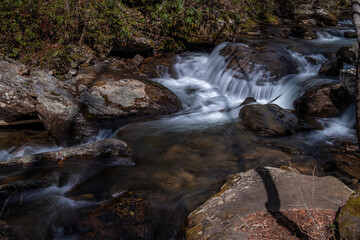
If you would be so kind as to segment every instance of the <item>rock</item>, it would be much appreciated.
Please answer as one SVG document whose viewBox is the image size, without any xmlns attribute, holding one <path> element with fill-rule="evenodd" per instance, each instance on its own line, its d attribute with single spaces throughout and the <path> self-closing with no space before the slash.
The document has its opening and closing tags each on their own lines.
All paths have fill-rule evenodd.
<svg viewBox="0 0 360 240">
<path fill-rule="evenodd" d="M 306 39 L 311 40 L 311 39 L 315 39 L 317 38 L 316 31 L 312 29 L 310 29 L 300 25 L 297 25 L 291 28 L 291 35 L 298 38 Z"/>
<path fill-rule="evenodd" d="M 306 91 L 304 95 L 294 101 L 294 107 L 296 111 L 303 115 L 307 115 L 319 117 L 333 117 L 338 115 L 352 102 L 350 96 L 346 90 L 339 84 L 328 84 L 319 86 Z"/>
<path fill-rule="evenodd" d="M 5 179 L 1 181 L 0 186 L 0 202 L 6 199 L 10 196 L 16 194 L 14 193 L 20 194 L 24 191 L 30 190 L 34 190 L 48 187 L 59 182 L 60 175 L 56 172 L 51 173 L 41 174 L 28 175 L 30 174 L 19 175 L 14 177 L 10 177 Z"/>
<path fill-rule="evenodd" d="M 145 56 L 149 56 L 153 55 L 153 51 L 155 47 L 155 43 L 151 39 L 144 37 L 133 37 L 132 39 L 125 42 L 121 39 L 114 39 L 113 43 L 113 47 L 110 54 L 113 55 L 127 55 L 129 56 L 139 54 Z"/>
<path fill-rule="evenodd" d="M 350 95 L 353 101 L 355 101 L 356 97 L 355 95 L 356 91 L 356 69 L 352 68 L 351 69 L 345 70 L 341 70 L 340 75 L 340 80 L 341 84 L 347 91 Z"/>
<path fill-rule="evenodd" d="M 341 57 L 342 58 L 344 62 L 351 64 L 355 66 L 356 65 L 356 61 L 358 54 L 358 44 L 356 40 L 352 45 L 346 45 L 341 47 L 336 54 L 337 57 Z"/>
<path fill-rule="evenodd" d="M 360 196 L 357 194 L 353 195 L 343 208 L 341 208 L 340 212 L 337 218 L 338 227 L 341 239 L 360 239 Z"/>
<path fill-rule="evenodd" d="M 257 84 L 261 85 L 265 82 L 275 82 L 287 75 L 297 73 L 296 65 L 293 61 L 291 55 L 285 50 L 278 47 L 268 46 L 258 43 L 260 44 L 253 44 L 249 46 L 242 44 L 227 44 L 219 53 L 228 60 L 228 68 L 229 68 L 237 72 L 238 76 L 237 77 L 251 81 L 257 81 Z M 262 72 L 263 77 L 259 79 L 252 79 L 253 72 Z"/>
<path fill-rule="evenodd" d="M 123 125 L 128 121 L 130 117 L 140 117 L 148 115 L 170 114 L 178 111 L 181 107 L 180 103 L 175 94 L 165 87 L 146 78 L 125 70 L 116 69 L 108 63 L 102 63 L 79 71 L 78 75 L 67 83 L 63 81 L 61 86 L 54 92 L 40 96 L 37 100 L 36 110 L 45 127 L 54 138 L 61 144 L 66 146 L 85 141 L 102 129 L 116 129 Z"/>
<path fill-rule="evenodd" d="M 331 26 L 335 26 L 337 23 L 337 18 L 326 10 L 326 9 L 318 7 L 315 7 L 315 13 L 314 18 L 315 18 L 320 22 L 326 25 Z"/>
<path fill-rule="evenodd" d="M 33 164 L 42 161 L 46 161 L 61 162 L 71 160 L 96 160 L 116 162 L 117 164 L 126 165 L 133 165 L 132 152 L 131 148 L 124 142 L 120 140 L 111 138 L 87 144 L 73 147 L 71 147 L 56 151 L 18 157 L 10 159 L 0 162 L 0 165 L 30 164 Z"/>
<path fill-rule="evenodd" d="M 176 62 L 176 55 L 172 53 L 167 53 L 165 54 L 158 54 L 152 57 L 146 58 L 142 63 L 139 69 L 139 73 L 143 74 L 150 78 L 159 78 L 167 71 L 169 72 L 171 76 L 175 78 L 177 77 L 175 72 L 173 71 L 172 67 Z"/>
<path fill-rule="evenodd" d="M 312 18 L 310 19 L 308 19 L 300 20 L 301 24 L 308 27 L 315 27 L 319 25 L 318 21 L 316 19 Z"/>
<path fill-rule="evenodd" d="M 356 32 L 352 31 L 348 31 L 344 32 L 344 37 L 347 38 L 356 38 L 357 37 Z"/>
<path fill-rule="evenodd" d="M 115 239 L 124 237 L 127 239 L 147 239 L 154 235 L 150 220 L 149 207 L 141 194 L 138 193 L 126 192 L 113 200 L 100 206 L 92 211 L 87 218 L 82 221 L 81 225 L 83 230 L 80 234 L 80 239 Z"/>
<path fill-rule="evenodd" d="M 35 106 L 35 101 L 31 95 L 31 83 L 32 85 L 31 79 L 24 77 L 20 75 L 20 68 L 23 67 L 9 62 L 4 61 L 0 61 L 0 120 L 7 121 L 14 121 L 20 119 L 28 119 L 36 117 Z"/>
<path fill-rule="evenodd" d="M 239 105 L 242 106 L 247 105 L 251 103 L 256 103 L 257 102 L 255 98 L 253 97 L 248 97 Z"/>
<path fill-rule="evenodd" d="M 246 127 L 260 135 L 265 136 L 284 136 L 299 133 L 297 132 L 313 130 L 322 128 L 321 124 L 317 122 L 314 118 L 296 115 L 295 113 L 290 110 L 280 108 L 280 107 L 274 104 L 268 104 L 264 105 L 257 104 L 253 105 L 248 105 L 244 107 L 240 110 L 240 116 L 246 126 Z"/>
<path fill-rule="evenodd" d="M 85 138 L 91 135 L 96 134 L 96 129 L 91 128 L 88 123 L 80 112 L 80 109 L 75 100 L 71 97 L 66 97 L 68 96 L 54 94 L 54 95 L 49 94 L 40 96 L 37 100 L 36 110 L 39 118 L 43 123 L 45 127 L 49 132 L 52 137 L 60 144 L 65 146 L 72 145 L 77 142 L 81 142 Z"/>
<path fill-rule="evenodd" d="M 298 4 L 294 10 L 294 15 L 295 19 L 303 20 L 314 19 L 318 20 L 321 23 L 330 26 L 335 26 L 337 22 L 337 20 L 335 16 L 330 13 L 325 9 L 318 6 L 316 6 L 312 3 L 306 3 L 304 4 Z"/>
<path fill-rule="evenodd" d="M 316 220 L 322 217 L 329 219 L 321 224 L 318 220 L 319 227 L 325 237 L 327 224 L 331 224 L 340 206 L 344 205 L 353 192 L 337 179 L 329 176 L 325 177 L 308 176 L 275 168 L 265 167 L 260 167 L 248 171 L 244 173 L 240 173 L 229 176 L 225 184 L 221 187 L 220 192 L 207 201 L 188 216 L 188 223 L 186 233 L 186 239 L 247 239 L 245 235 L 251 236 L 252 232 L 257 230 L 257 224 L 266 233 L 275 231 L 281 227 L 283 239 L 290 239 L 292 234 L 301 236 L 301 231 L 289 227 L 296 227 L 303 229 L 310 222 L 310 229 L 316 233 L 318 231 L 313 225 L 311 220 L 307 215 L 305 205 L 313 212 L 313 216 Z M 297 219 L 300 215 L 307 216 L 307 220 L 297 221 Z M 229 238 L 216 238 L 224 235 Z M 265 237 L 260 237 L 260 239 L 270 239 Z M 322 213 L 321 217 L 315 214 Z M 263 221 L 268 221 L 266 225 Z M 307 235 L 303 234 L 307 239 Z M 286 227 L 287 231 L 283 230 Z"/>
<path fill-rule="evenodd" d="M 319 76 L 339 76 L 340 72 L 340 68 L 341 70 L 343 67 L 343 62 L 341 58 L 339 57 L 332 57 L 329 59 L 324 63 L 322 65 L 319 71 Z"/>
<path fill-rule="evenodd" d="M 86 106 L 86 113 L 90 115 L 88 118 L 103 119 L 107 119 L 123 117 L 151 115 L 166 114 L 174 113 L 180 109 L 180 103 L 175 94 L 160 84 L 138 75 L 113 69 L 109 69 L 102 74 L 100 65 L 98 69 L 94 68 L 86 70 L 78 76 L 78 81 L 81 82 L 85 81 L 90 84 L 86 90 L 81 93 L 77 100 Z"/>
<path fill-rule="evenodd" d="M 136 54 L 134 58 L 127 62 L 127 64 L 126 64 L 129 69 L 133 69 L 133 70 L 139 67 L 144 60 L 144 59 L 141 55 L 137 54 Z"/>
</svg>

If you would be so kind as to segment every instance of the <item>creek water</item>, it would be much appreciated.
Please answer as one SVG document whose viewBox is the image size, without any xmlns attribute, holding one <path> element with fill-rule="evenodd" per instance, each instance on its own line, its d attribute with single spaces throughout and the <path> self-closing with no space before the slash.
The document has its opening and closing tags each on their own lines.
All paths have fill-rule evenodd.
<svg viewBox="0 0 360 240">
<path fill-rule="evenodd" d="M 53 164 L 38 165 L 25 168 L 16 168 L 12 167 L 0 169 L 2 183 L 12 181 L 26 181 L 26 179 L 47 179 L 50 183 L 40 190 L 26 190 L 9 198 L 0 218 L 14 225 L 27 227 L 30 238 L 77 239 L 81 230 L 77 226 L 79 219 L 101 204 L 130 191 L 141 193 L 151 207 L 151 224 L 155 230 L 149 239 L 160 239 L 183 238 L 186 216 L 198 206 L 218 191 L 227 175 L 259 166 L 278 166 L 292 164 L 305 173 L 311 173 L 314 166 L 318 166 L 316 175 L 332 174 L 341 177 L 340 173 L 328 172 L 325 166 L 329 159 L 329 150 L 345 140 L 355 141 L 355 132 L 354 128 L 355 114 L 354 106 L 350 106 L 341 116 L 329 119 L 320 119 L 325 126 L 324 130 L 309 132 L 281 138 L 266 138 L 255 135 L 244 128 L 239 117 L 240 103 L 247 97 L 254 97 L 260 103 L 273 102 L 284 108 L 293 108 L 293 101 L 311 87 L 322 83 L 337 82 L 336 78 L 318 77 L 320 66 L 343 45 L 352 43 L 355 39 L 345 39 L 342 33 L 352 28 L 349 22 L 341 22 L 338 27 L 318 30 L 318 39 L 312 40 L 286 39 L 288 40 L 247 41 L 247 45 L 253 42 L 282 47 L 288 50 L 297 65 L 298 73 L 284 77 L 276 83 L 257 84 L 269 74 L 255 69 L 246 80 L 235 77 L 233 72 L 226 68 L 227 60 L 218 53 L 227 43 L 220 44 L 210 53 L 185 53 L 178 56 L 177 61 L 170 71 L 165 70 L 162 77 L 154 80 L 164 85 L 174 92 L 182 102 L 183 109 L 176 114 L 138 121 L 127 125 L 114 132 L 103 129 L 93 141 L 115 136 L 127 142 L 134 148 L 136 166 L 122 166 L 80 161 L 65 162 L 61 165 Z M 27 142 L 25 137 L 13 142 L 7 139 L 15 135 L 16 130 L 1 130 L 0 135 L 7 143 L 0 148 L 0 160 L 17 156 L 55 150 L 60 148 L 51 142 Z M 23 135 L 30 137 L 40 133 L 22 131 Z M 288 154 L 294 147 L 298 154 Z"/>
</svg>

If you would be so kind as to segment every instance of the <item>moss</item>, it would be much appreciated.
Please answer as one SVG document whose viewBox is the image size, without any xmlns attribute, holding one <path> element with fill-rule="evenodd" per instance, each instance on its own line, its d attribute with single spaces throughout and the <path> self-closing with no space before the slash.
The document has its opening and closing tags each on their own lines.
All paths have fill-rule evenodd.
<svg viewBox="0 0 360 240">
<path fill-rule="evenodd" d="M 360 237 L 360 196 L 357 194 L 353 196 L 341 210 L 336 220 L 338 224 L 338 227 L 340 235 L 342 239 L 359 239 Z"/>
<path fill-rule="evenodd" d="M 203 234 L 202 235 L 203 226 L 204 225 L 201 224 L 197 225 L 187 230 L 186 235 L 186 239 L 190 240 L 195 239 L 200 239 Z M 199 234 L 200 233 L 202 234 Z"/>
</svg>

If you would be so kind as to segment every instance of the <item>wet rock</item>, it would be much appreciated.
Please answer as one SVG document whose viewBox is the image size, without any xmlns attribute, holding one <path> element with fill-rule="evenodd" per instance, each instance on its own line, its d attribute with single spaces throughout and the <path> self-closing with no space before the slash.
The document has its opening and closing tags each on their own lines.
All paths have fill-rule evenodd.
<svg viewBox="0 0 360 240">
<path fill-rule="evenodd" d="M 83 145 L 71 147 L 56 151 L 18 157 L 10 159 L 0 162 L 1 165 L 30 164 L 33 164 L 42 161 L 48 161 L 61 162 L 69 160 L 94 160 L 109 161 L 114 162 L 118 164 L 125 165 L 130 165 L 134 164 L 132 157 L 132 149 L 124 142 L 119 139 L 107 139 Z"/>
<path fill-rule="evenodd" d="M 354 100 L 356 99 L 355 92 L 356 94 L 356 69 L 352 68 L 351 69 L 345 70 L 341 70 L 340 75 L 340 80 L 341 84 L 347 91 L 350 95 L 353 101 Z"/>
<path fill-rule="evenodd" d="M 288 135 L 295 134 L 302 131 L 307 131 L 322 128 L 321 124 L 317 122 L 314 118 L 296 115 L 295 113 L 290 110 L 284 109 L 274 104 L 269 104 L 263 105 L 257 104 L 255 105 L 248 105 L 244 107 L 240 110 L 240 116 L 246 126 L 246 127 L 260 135 L 265 136 L 284 136 Z"/>
<path fill-rule="evenodd" d="M 357 57 L 358 55 L 358 44 L 356 40 L 352 45 L 345 45 L 340 48 L 336 54 L 336 56 L 342 58 L 344 62 L 351 64 L 355 66 Z"/>
<path fill-rule="evenodd" d="M 135 37 L 125 42 L 123 40 L 119 39 L 114 39 L 113 46 L 111 53 L 113 55 L 133 55 L 139 54 L 143 56 L 149 56 L 153 55 L 153 51 L 155 47 L 155 43 L 151 39 L 144 37 Z"/>
<path fill-rule="evenodd" d="M 352 102 L 351 97 L 341 84 L 330 84 L 328 85 L 322 85 L 309 90 L 302 96 L 294 101 L 294 107 L 296 111 L 303 115 L 308 115 L 320 117 L 333 117 L 338 115 Z"/>
<path fill-rule="evenodd" d="M 29 190 L 33 190 L 48 187 L 59 182 L 59 174 L 54 172 L 55 173 L 43 174 L 39 174 L 28 176 L 30 175 L 21 175 L 10 177 L 5 179 L 0 182 L 0 202 L 10 197 L 17 198 L 23 192 Z"/>
<path fill-rule="evenodd" d="M 344 37 L 347 38 L 356 38 L 357 37 L 356 32 L 352 31 L 348 31 L 344 32 Z"/>
<path fill-rule="evenodd" d="M 346 204 L 343 208 L 341 208 L 340 212 L 336 220 L 337 220 L 340 235 L 341 239 L 360 239 L 360 196 L 356 193 Z"/>
<path fill-rule="evenodd" d="M 168 54 L 159 54 L 152 57 L 146 58 L 141 65 L 139 69 L 139 73 L 143 74 L 150 78 L 158 78 L 162 76 L 166 71 L 168 71 L 172 77 L 176 78 L 176 74 L 173 70 L 172 67 L 176 62 L 176 55 L 171 53 L 166 53 Z"/>
<path fill-rule="evenodd" d="M 252 103 L 256 103 L 257 102 L 255 98 L 253 97 L 247 97 L 241 104 L 240 106 L 248 105 L 248 104 Z"/>
<path fill-rule="evenodd" d="M 267 46 L 262 44 L 254 44 L 249 46 L 242 44 L 229 44 L 221 50 L 220 54 L 226 58 L 229 62 L 227 67 L 239 73 L 237 77 L 251 81 L 254 80 L 258 80 L 257 84 L 261 84 L 265 82 L 277 82 L 280 78 L 290 74 L 296 74 L 297 72 L 296 68 L 291 56 L 286 50 L 278 47 Z M 259 79 L 252 79 L 253 72 L 262 73 L 263 77 Z"/>
<path fill-rule="evenodd" d="M 328 213 L 331 215 L 324 215 L 334 219 L 336 212 L 340 206 L 344 205 L 353 192 L 337 179 L 333 177 L 320 177 L 303 175 L 290 171 L 267 167 L 260 167 L 248 171 L 244 173 L 240 173 L 229 176 L 227 180 L 218 193 L 189 215 L 186 235 L 187 239 L 219 239 L 215 237 L 223 234 L 230 236 L 238 236 L 244 239 L 242 233 L 246 234 L 251 234 L 251 230 L 244 226 L 244 222 L 253 226 L 257 223 L 260 224 L 265 219 L 264 216 L 258 219 L 259 222 L 255 222 L 254 216 L 261 215 L 265 212 L 270 215 L 270 219 L 278 219 L 279 221 L 267 226 L 262 224 L 261 226 L 266 228 L 266 232 L 272 231 L 278 225 L 285 228 L 290 227 L 281 223 L 280 219 L 285 219 L 285 222 L 290 222 L 289 218 L 289 213 L 294 212 L 300 213 L 305 211 L 305 203 L 310 209 L 315 209 L 321 213 Z M 299 228 L 308 223 L 308 221 L 299 223 Z M 322 231 L 326 231 L 327 226 L 323 226 Z M 318 215 L 314 215 L 316 219 Z"/>
<path fill-rule="evenodd" d="M 311 40 L 311 39 L 315 39 L 317 38 L 316 31 L 300 25 L 298 25 L 291 28 L 291 35 L 298 38 L 306 39 Z"/>
<path fill-rule="evenodd" d="M 343 60 L 339 57 L 331 57 L 324 63 L 322 65 L 319 71 L 319 76 L 339 76 L 340 72 L 340 71 L 343 67 Z"/>
<path fill-rule="evenodd" d="M 128 192 L 121 195 L 110 202 L 103 204 L 92 212 L 89 217 L 83 220 L 81 224 L 83 231 L 80 235 L 80 239 L 116 239 L 120 238 L 129 239 L 150 239 L 154 234 L 153 230 L 151 227 L 151 222 L 149 214 L 149 207 L 141 194 L 137 193 Z"/>
</svg>

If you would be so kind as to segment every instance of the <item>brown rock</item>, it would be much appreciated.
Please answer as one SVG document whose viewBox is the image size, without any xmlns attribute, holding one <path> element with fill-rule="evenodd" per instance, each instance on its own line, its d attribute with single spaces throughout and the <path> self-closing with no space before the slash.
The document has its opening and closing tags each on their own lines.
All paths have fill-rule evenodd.
<svg viewBox="0 0 360 240">
<path fill-rule="evenodd" d="M 220 54 L 229 60 L 228 68 L 235 70 L 238 74 L 238 77 L 251 81 L 250 74 L 256 71 L 263 71 L 264 78 L 259 80 L 258 84 L 265 82 L 269 82 L 278 81 L 282 77 L 291 74 L 296 74 L 297 72 L 296 68 L 291 56 L 288 52 L 281 48 L 263 45 L 261 44 L 254 44 L 250 46 L 245 45 L 241 44 L 229 44 L 221 50 Z"/>
<path fill-rule="evenodd" d="M 244 107 L 240 110 L 240 116 L 246 126 L 246 127 L 260 135 L 265 136 L 284 136 L 288 135 L 295 134 L 301 131 L 306 131 L 310 130 L 321 129 L 322 127 L 314 118 L 308 117 L 298 116 L 293 112 L 291 110 L 283 109 L 278 106 L 274 104 L 270 104 L 264 105 L 257 104 L 255 105 L 248 105 Z"/>
<path fill-rule="evenodd" d="M 299 98 L 294 101 L 294 107 L 299 114 L 321 117 L 333 117 L 339 115 L 351 102 L 351 97 L 343 87 L 339 84 L 331 84 L 329 85 L 322 85 L 309 90 L 303 96 Z"/>
</svg>

